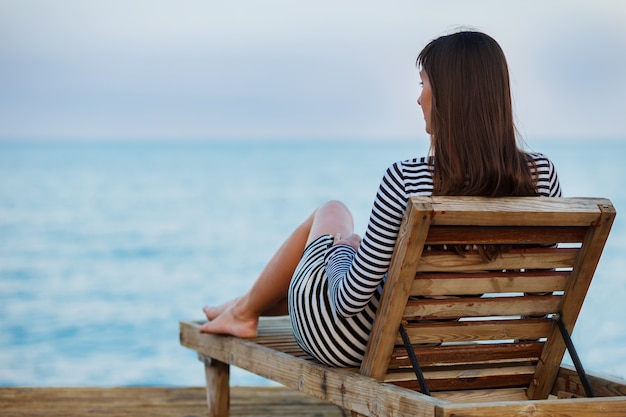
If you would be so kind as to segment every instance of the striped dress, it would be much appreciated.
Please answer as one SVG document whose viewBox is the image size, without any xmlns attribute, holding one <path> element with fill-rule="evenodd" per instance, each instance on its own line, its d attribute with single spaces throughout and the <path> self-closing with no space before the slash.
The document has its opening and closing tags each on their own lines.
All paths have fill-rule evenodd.
<svg viewBox="0 0 626 417">
<path fill-rule="evenodd" d="M 324 364 L 341 367 L 357 366 L 361 363 L 379 301 L 384 279 L 387 272 L 400 225 L 409 196 L 430 196 L 433 190 L 432 169 L 425 157 L 393 163 L 387 170 L 381 181 L 374 203 L 367 228 L 358 251 L 348 245 L 333 245 L 333 235 L 323 235 L 307 246 L 291 282 L 288 295 L 290 316 L 296 340 L 302 349 Z M 541 153 L 529 153 L 535 164 L 530 170 L 536 180 L 539 196 L 560 197 L 561 191 L 557 173 L 551 161 Z"/>
</svg>

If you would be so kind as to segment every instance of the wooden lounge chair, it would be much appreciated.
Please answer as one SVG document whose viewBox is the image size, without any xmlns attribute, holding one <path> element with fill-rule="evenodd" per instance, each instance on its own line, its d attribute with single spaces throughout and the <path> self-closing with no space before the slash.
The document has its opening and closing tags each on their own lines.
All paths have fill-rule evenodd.
<svg viewBox="0 0 626 417">
<path fill-rule="evenodd" d="M 614 219 L 615 209 L 607 199 L 553 198 L 533 197 L 523 198 L 421 197 L 411 199 L 408 205 L 363 363 L 359 369 L 332 368 L 319 363 L 300 350 L 294 341 L 288 317 L 268 318 L 261 321 L 258 338 L 245 340 L 233 337 L 198 333 L 199 322 L 180 322 L 181 344 L 197 351 L 206 366 L 207 398 L 212 416 L 228 416 L 230 364 L 250 371 L 289 387 L 329 401 L 357 415 L 384 416 L 492 417 L 511 416 L 626 416 L 626 383 L 619 379 L 585 373 L 574 351 L 569 350 L 577 369 L 561 366 L 561 361 Z M 499 244 L 499 254 L 487 261 L 476 248 Z"/>
</svg>

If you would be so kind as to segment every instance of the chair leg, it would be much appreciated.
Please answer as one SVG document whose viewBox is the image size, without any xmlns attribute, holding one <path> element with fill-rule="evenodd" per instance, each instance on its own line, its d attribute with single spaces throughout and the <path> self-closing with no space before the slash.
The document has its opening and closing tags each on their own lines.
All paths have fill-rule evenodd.
<svg viewBox="0 0 626 417">
<path fill-rule="evenodd" d="M 229 381 L 230 365 L 225 363 L 199 354 L 199 360 L 205 364 L 206 386 L 207 403 L 210 417 L 229 417 L 230 396 Z"/>
</svg>

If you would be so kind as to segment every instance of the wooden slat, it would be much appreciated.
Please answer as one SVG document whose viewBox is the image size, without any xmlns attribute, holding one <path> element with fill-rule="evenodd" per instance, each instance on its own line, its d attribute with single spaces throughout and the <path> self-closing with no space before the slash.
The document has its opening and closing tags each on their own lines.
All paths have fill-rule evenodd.
<svg viewBox="0 0 626 417">
<path fill-rule="evenodd" d="M 520 387 L 527 386 L 531 381 L 535 371 L 535 366 L 506 366 L 504 367 L 474 368 L 448 369 L 431 371 L 426 368 L 423 373 L 430 391 L 453 390 L 480 389 L 503 387 Z M 415 378 L 415 374 L 411 372 L 394 372 L 387 374 L 385 381 L 396 385 L 417 391 L 421 388 Z"/>
<path fill-rule="evenodd" d="M 501 367 L 478 368 L 470 367 L 461 367 L 453 369 L 435 370 L 430 370 L 426 369 L 423 376 L 428 380 L 433 381 L 455 379 L 475 379 L 501 375 L 533 375 L 535 368 L 534 366 L 505 366 Z M 391 382 L 393 383 L 405 381 L 411 381 L 415 379 L 415 374 L 410 371 L 404 371 L 402 372 L 392 372 L 386 375 L 385 382 Z"/>
<path fill-rule="evenodd" d="M 10 417 L 82 417 L 86 416 L 103 417 L 138 417 L 207 416 L 207 408 L 204 389 L 200 387 L 123 387 L 107 388 L 67 387 L 61 388 L 49 387 L 26 388 L 22 387 L 1 387 L 0 392 L 0 415 Z M 299 392 L 281 387 L 233 387 L 230 415 L 234 417 L 294 416 L 303 417 L 341 417 L 345 415 L 341 408 Z"/>
<path fill-rule="evenodd" d="M 424 367 L 433 366 L 478 364 L 490 364 L 499 365 L 516 362 L 537 362 L 543 348 L 543 342 L 520 342 L 518 343 L 491 343 L 487 344 L 477 343 L 462 345 L 426 347 L 415 347 L 414 351 L 419 361 L 420 365 Z M 389 369 L 410 368 L 411 364 L 404 346 L 398 346 L 394 351 Z"/>
<path fill-rule="evenodd" d="M 626 380 L 605 374 L 600 374 L 586 369 L 587 375 L 596 396 L 601 397 L 626 396 Z M 567 392 L 581 396 L 585 396 L 584 389 L 576 371 L 573 367 L 562 365 L 559 370 L 558 376 L 552 389 L 552 394 L 555 395 L 560 392 Z"/>
<path fill-rule="evenodd" d="M 504 388 L 502 389 L 466 390 L 460 391 L 442 391 L 431 394 L 436 398 L 452 403 L 483 403 L 509 401 L 527 401 L 526 388 Z"/>
<path fill-rule="evenodd" d="M 561 248 L 539 249 L 526 249 L 513 250 L 509 252 L 500 254 L 497 258 L 490 262 L 485 262 L 477 252 L 469 252 L 463 256 L 446 251 L 436 251 L 424 252 L 418 265 L 417 272 L 468 272 L 486 270 L 544 269 L 557 268 L 571 268 L 579 250 L 575 248 Z"/>
<path fill-rule="evenodd" d="M 574 399 L 566 400 L 560 399 L 536 401 L 525 401 L 521 402 L 515 401 L 508 402 L 478 403 L 450 404 L 437 407 L 434 415 L 438 417 L 520 417 L 548 416 L 587 417 L 593 416 L 612 417 L 622 417 L 626 415 L 626 397 L 621 397 L 610 398 Z"/>
<path fill-rule="evenodd" d="M 409 300 L 402 317 L 406 320 L 428 320 L 449 319 L 463 317 L 523 316 L 544 316 L 558 311 L 562 297 L 558 296 L 548 295 L 544 296 L 529 296 L 486 298 L 469 297 L 452 299 L 429 299 Z"/>
<path fill-rule="evenodd" d="M 488 198 L 474 197 L 423 197 L 413 198 L 411 202 L 422 203 L 430 200 L 433 208 L 432 219 L 432 225 L 457 225 L 496 226 L 505 224 L 512 226 L 587 226 L 597 223 L 600 216 L 599 202 L 604 201 L 599 199 L 564 199 L 541 197 Z M 610 204 L 609 200 L 604 200 L 606 204 Z M 479 206 L 481 210 L 475 210 Z"/>
<path fill-rule="evenodd" d="M 414 344 L 438 343 L 447 342 L 468 342 L 486 340 L 537 339 L 546 337 L 550 332 L 553 326 L 552 319 L 521 319 L 519 320 L 495 320 L 440 322 L 411 323 L 406 326 L 407 333 Z M 395 340 L 396 344 L 402 344 L 402 339 L 398 335 Z"/>
<path fill-rule="evenodd" d="M 531 226 L 522 228 L 499 226 L 437 226 L 430 229 L 426 242 L 427 245 L 457 244 L 523 244 L 550 245 L 558 243 L 581 243 L 585 234 L 585 228 L 581 227 L 569 227 L 565 226 L 557 227 L 541 227 Z"/>
<path fill-rule="evenodd" d="M 538 271 L 536 272 L 492 272 L 487 274 L 483 273 L 451 273 L 417 274 L 412 286 L 410 296 L 438 296 L 495 293 L 517 293 L 526 292 L 541 293 L 559 291 L 563 291 L 566 285 L 566 281 L 570 273 L 566 271 Z"/>
</svg>

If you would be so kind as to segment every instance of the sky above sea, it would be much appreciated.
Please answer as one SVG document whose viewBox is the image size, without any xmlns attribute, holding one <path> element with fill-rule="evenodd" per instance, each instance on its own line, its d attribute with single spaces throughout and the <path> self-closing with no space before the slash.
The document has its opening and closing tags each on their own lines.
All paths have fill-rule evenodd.
<svg viewBox="0 0 626 417">
<path fill-rule="evenodd" d="M 480 29 L 497 39 L 508 56 L 518 128 L 524 137 L 559 139 L 623 139 L 626 131 L 626 25 L 626 2 L 615 0 L 530 0 L 521 2 L 444 0 L 440 1 L 332 1 L 300 2 L 282 1 L 120 0 L 98 1 L 68 0 L 0 0 L 0 139 L 98 139 L 357 138 L 412 138 L 425 136 L 422 115 L 416 101 L 419 94 L 418 73 L 414 62 L 421 48 L 432 39 L 461 27 Z"/>
</svg>

